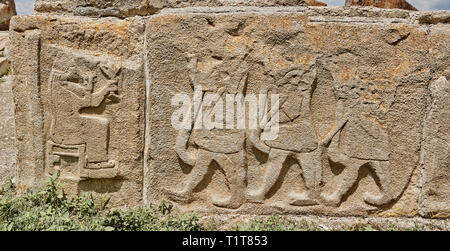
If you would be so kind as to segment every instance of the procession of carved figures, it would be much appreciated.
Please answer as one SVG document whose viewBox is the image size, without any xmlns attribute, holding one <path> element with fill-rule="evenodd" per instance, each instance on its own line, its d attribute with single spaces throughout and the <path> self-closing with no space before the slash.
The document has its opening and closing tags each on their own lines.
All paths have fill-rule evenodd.
<svg viewBox="0 0 450 251">
<path fill-rule="evenodd" d="M 369 167 L 374 171 L 381 194 L 368 192 L 364 196 L 364 202 L 375 207 L 385 205 L 396 199 L 391 190 L 389 166 L 389 139 L 384 121 L 387 113 L 395 98 L 395 86 L 390 81 L 365 81 L 357 78 L 347 82 L 334 81 L 334 93 L 337 103 L 334 126 L 325 137 L 320 138 L 315 134 L 310 108 L 314 84 L 317 78 L 316 71 L 313 66 L 308 69 L 293 67 L 281 71 L 275 74 L 275 84 L 267 88 L 262 92 L 279 94 L 279 107 L 277 111 L 280 125 L 278 137 L 274 140 L 264 140 L 261 136 L 265 129 L 251 130 L 226 130 L 226 138 L 220 131 L 212 130 L 181 129 L 178 134 L 174 148 L 180 160 L 192 167 L 181 190 L 165 189 L 165 193 L 171 200 L 181 203 L 189 203 L 194 200 L 193 191 L 204 179 L 214 162 L 226 176 L 229 195 L 225 197 L 213 194 L 211 199 L 214 206 L 235 209 L 246 203 L 255 203 L 262 204 L 281 176 L 283 165 L 289 158 L 295 160 L 302 170 L 306 192 L 290 192 L 286 202 L 293 206 L 309 206 L 322 204 L 337 207 L 341 204 L 344 196 L 357 183 L 359 170 L 364 167 Z M 191 54 L 188 58 L 189 63 L 191 87 L 203 90 L 203 95 L 214 93 L 221 97 L 227 94 L 246 94 L 248 73 L 246 62 L 237 57 L 226 58 L 207 72 L 198 71 L 197 58 Z M 248 138 L 252 146 L 267 156 L 262 181 L 257 189 L 247 188 L 247 171 L 245 142 Z M 344 166 L 343 176 L 332 193 L 320 192 L 320 186 L 322 182 L 322 159 L 325 155 L 328 161 Z M 227 78 L 216 83 L 217 75 L 227 71 Z M 213 109 L 214 105 L 209 100 L 206 109 Z M 363 150 L 360 143 L 362 139 L 367 143 Z M 194 110 L 194 125 L 198 116 Z M 315 191 L 319 191 L 320 196 L 314 196 Z M 272 112 L 268 117 L 273 118 Z"/>
<path fill-rule="evenodd" d="M 47 146 L 46 162 L 47 168 L 50 172 L 59 171 L 62 178 L 76 180 L 89 179 L 91 171 L 107 170 L 109 172 L 103 172 L 103 178 L 110 178 L 117 174 L 118 164 L 108 154 L 110 122 L 102 113 L 102 109 L 87 112 L 87 109 L 98 108 L 103 105 L 119 103 L 118 87 L 121 80 L 121 68 L 114 65 L 80 57 L 68 60 L 62 53 L 59 60 L 55 60 L 48 82 L 51 104 L 51 121 Z M 85 72 L 79 68 L 76 64 L 87 64 L 93 71 Z M 96 75 L 99 70 L 102 76 Z"/>
<path fill-rule="evenodd" d="M 210 199 L 215 206 L 236 209 L 246 203 L 264 203 L 266 196 L 280 179 L 283 165 L 289 158 L 295 160 L 300 167 L 307 190 L 303 193 L 291 192 L 286 202 L 294 206 L 307 206 L 323 204 L 339 207 L 343 197 L 357 182 L 359 169 L 369 166 L 376 174 L 381 195 L 366 193 L 364 199 L 367 204 L 381 206 L 390 203 L 395 199 L 391 190 L 389 170 L 389 147 L 388 136 L 383 119 L 395 99 L 395 88 L 389 81 L 371 82 L 357 78 L 347 82 L 335 81 L 334 92 L 337 102 L 334 126 L 325 137 L 319 138 L 314 130 L 310 107 L 314 84 L 317 78 L 316 70 L 312 66 L 307 69 L 292 67 L 275 73 L 276 83 L 262 91 L 266 94 L 274 93 L 279 94 L 278 108 L 276 111 L 280 126 L 277 139 L 267 140 L 261 137 L 266 127 L 255 130 L 230 129 L 220 133 L 216 130 L 181 129 L 178 134 L 174 148 L 179 158 L 193 168 L 186 178 L 185 186 L 182 190 L 164 189 L 167 196 L 174 201 L 184 203 L 192 202 L 194 190 L 204 179 L 213 162 L 225 171 L 229 189 L 229 197 L 214 196 Z M 118 165 L 108 154 L 110 122 L 102 113 L 102 109 L 94 110 L 88 113 L 82 112 L 88 109 L 119 102 L 118 88 L 122 68 L 110 64 L 98 62 L 90 62 L 95 69 L 92 73 L 85 73 L 71 65 L 56 61 L 50 74 L 49 85 L 51 96 L 51 121 L 46 158 L 47 168 L 64 172 L 69 179 L 89 179 L 89 170 L 110 170 L 117 173 Z M 248 82 L 248 68 L 244 59 L 237 57 L 226 58 L 207 72 L 198 71 L 198 58 L 193 55 L 188 56 L 191 86 L 193 90 L 200 89 L 203 95 L 210 93 L 222 97 L 229 94 L 246 96 Z M 248 138 L 252 146 L 268 156 L 261 184 L 254 190 L 247 189 L 247 160 L 245 143 Z M 322 182 L 322 159 L 325 154 L 328 161 L 345 166 L 343 178 L 332 193 L 323 192 L 318 196 L 313 196 L 314 192 L 318 191 Z M 368 142 L 363 150 L 357 142 L 362 139 Z M 214 101 L 209 100 L 203 107 L 214 107 Z M 275 112 L 271 111 L 267 123 L 270 124 Z M 230 73 L 225 79 L 219 75 L 224 72 Z M 113 174 L 95 178 L 114 178 Z M 195 147 L 189 146 L 188 141 L 192 141 Z M 102 76 L 97 76 L 95 72 L 101 72 Z"/>
</svg>

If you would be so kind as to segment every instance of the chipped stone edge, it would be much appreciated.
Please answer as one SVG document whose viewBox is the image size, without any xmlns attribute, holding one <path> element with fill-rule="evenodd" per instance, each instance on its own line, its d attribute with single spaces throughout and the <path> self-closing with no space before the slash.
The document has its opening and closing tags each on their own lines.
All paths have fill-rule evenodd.
<svg viewBox="0 0 450 251">
<path fill-rule="evenodd" d="M 72 12 L 57 11 L 55 12 L 34 11 L 34 15 L 47 15 L 70 16 L 81 16 L 98 18 L 105 17 L 113 17 L 123 19 L 130 18 L 135 16 L 148 17 L 154 15 L 200 13 L 218 14 L 229 13 L 263 13 L 267 12 L 276 13 L 302 13 L 308 16 L 322 17 L 333 17 L 337 20 L 343 20 L 349 22 L 358 22 L 358 20 L 351 19 L 345 20 L 347 18 L 372 18 L 376 20 L 384 19 L 383 23 L 397 23 L 395 22 L 418 24 L 427 24 L 450 23 L 450 11 L 443 10 L 437 11 L 412 11 L 397 9 L 382 9 L 374 7 L 363 7 L 359 6 L 345 7 L 336 7 L 296 6 L 280 6 L 276 7 L 270 6 L 218 6 L 216 7 L 194 7 L 172 8 L 163 8 L 150 11 L 147 13 L 139 13 L 132 15 L 122 15 L 119 10 L 109 8 L 107 9 L 90 8 L 82 11 L 76 9 Z"/>
</svg>

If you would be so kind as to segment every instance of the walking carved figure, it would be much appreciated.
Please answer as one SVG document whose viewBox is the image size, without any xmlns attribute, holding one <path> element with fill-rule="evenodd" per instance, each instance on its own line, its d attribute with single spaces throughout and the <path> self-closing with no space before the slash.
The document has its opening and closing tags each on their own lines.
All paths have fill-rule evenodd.
<svg viewBox="0 0 450 251">
<path fill-rule="evenodd" d="M 235 129 L 224 130 L 224 125 L 222 124 L 215 128 L 198 128 L 194 125 L 204 122 L 204 118 L 211 118 L 215 108 L 221 108 L 219 113 L 223 112 L 223 101 L 226 95 L 237 97 L 244 97 L 247 83 L 248 70 L 243 56 L 228 56 L 223 58 L 208 70 L 200 71 L 197 57 L 193 55 L 188 55 L 190 78 L 194 92 L 194 101 L 192 105 L 193 111 L 193 122 L 189 129 L 181 129 L 176 140 L 175 149 L 180 159 L 185 163 L 193 167 L 186 184 L 181 191 L 165 190 L 172 200 L 180 202 L 190 202 L 193 198 L 193 191 L 204 179 L 213 164 L 219 167 L 225 176 L 230 195 L 226 196 L 215 193 L 212 197 L 212 202 L 215 206 L 229 208 L 238 208 L 245 202 L 246 176 L 246 157 L 244 148 L 246 135 L 245 130 Z M 236 99 L 237 102 L 244 103 L 244 99 Z M 190 147 L 189 141 L 193 142 Z"/>
<path fill-rule="evenodd" d="M 339 184 L 332 193 L 323 193 L 321 197 L 327 205 L 338 206 L 341 202 L 343 197 L 353 186 L 358 180 L 359 170 L 364 166 L 370 167 L 378 178 L 381 194 L 365 193 L 364 199 L 366 203 L 377 206 L 387 204 L 393 200 L 393 194 L 391 190 L 389 163 L 390 152 L 389 143 L 389 137 L 383 122 L 389 109 L 393 104 L 395 97 L 395 90 L 393 86 L 390 82 L 381 80 L 372 82 L 363 81 L 359 79 L 352 80 L 354 81 L 343 83 L 335 82 L 334 92 L 338 100 L 336 112 L 336 124 L 333 131 L 322 141 L 324 145 L 328 145 L 328 159 L 345 167 Z"/>
<path fill-rule="evenodd" d="M 313 85 L 316 78 L 316 72 L 312 69 L 304 70 L 297 68 L 291 68 L 281 72 L 278 77 L 276 84 L 269 92 L 273 92 L 280 95 L 279 107 L 278 112 L 280 125 L 278 139 L 262 141 L 260 136 L 264 128 L 253 132 L 250 138 L 254 146 L 261 151 L 268 154 L 268 158 L 262 184 L 256 191 L 249 191 L 247 197 L 250 202 L 257 203 L 262 203 L 269 192 L 279 179 L 284 164 L 288 158 L 293 158 L 299 165 L 303 172 L 303 176 L 307 190 L 303 193 L 291 192 L 289 195 L 289 204 L 299 206 L 314 205 L 318 203 L 313 194 L 318 188 L 320 184 L 322 175 L 321 154 L 321 149 L 313 128 L 310 107 Z"/>
<path fill-rule="evenodd" d="M 50 76 L 51 108 L 51 113 L 52 117 L 48 145 L 48 154 L 52 165 L 56 165 L 61 162 L 61 157 L 76 157 L 81 165 L 77 168 L 100 169 L 107 169 L 117 167 L 117 163 L 113 160 L 109 159 L 108 153 L 109 135 L 109 120 L 100 113 L 84 113 L 84 109 L 95 108 L 100 107 L 107 98 L 112 104 L 118 101 L 118 87 L 121 69 L 117 67 L 104 63 L 96 63 L 96 67 L 100 67 L 101 71 L 105 76 L 106 82 L 98 91 L 94 91 L 94 86 L 97 82 L 97 78 L 95 74 L 84 73 L 76 67 L 76 63 L 66 68 L 60 66 L 61 62 L 57 61 L 52 70 Z"/>
</svg>

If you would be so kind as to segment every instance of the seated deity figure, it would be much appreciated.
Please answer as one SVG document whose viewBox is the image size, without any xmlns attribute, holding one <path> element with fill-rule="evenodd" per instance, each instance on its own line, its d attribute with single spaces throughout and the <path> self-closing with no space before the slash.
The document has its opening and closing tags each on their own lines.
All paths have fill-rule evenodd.
<svg viewBox="0 0 450 251">
<path fill-rule="evenodd" d="M 112 168 L 116 166 L 115 161 L 109 159 L 108 154 L 109 132 L 109 121 L 100 114 L 86 114 L 82 113 L 82 109 L 99 107 L 105 99 L 111 97 L 111 100 L 116 100 L 112 97 L 117 94 L 118 88 L 118 81 L 117 77 L 120 73 L 120 69 L 103 65 L 101 66 L 102 71 L 107 77 L 107 81 L 99 91 L 94 92 L 94 85 L 97 77 L 93 74 L 82 74 L 75 66 L 65 70 L 59 70 L 55 66 L 50 75 L 51 107 L 51 111 L 52 118 L 49 137 L 53 145 L 56 144 L 69 146 L 78 145 L 85 145 L 86 152 L 85 156 L 87 160 L 86 163 L 88 168 Z"/>
</svg>

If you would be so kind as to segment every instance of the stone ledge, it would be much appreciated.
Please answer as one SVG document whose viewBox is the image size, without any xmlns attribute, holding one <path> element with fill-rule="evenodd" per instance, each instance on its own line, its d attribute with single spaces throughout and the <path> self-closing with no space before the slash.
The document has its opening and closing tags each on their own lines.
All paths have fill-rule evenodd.
<svg viewBox="0 0 450 251">
<path fill-rule="evenodd" d="M 404 18 L 415 17 L 421 22 L 426 23 L 449 22 L 449 16 L 448 11 L 434 12 L 424 12 L 410 11 L 398 9 L 381 9 L 373 7 L 362 7 L 358 6 L 346 7 L 308 7 L 308 1 L 298 0 L 252 0 L 248 1 L 240 0 L 192 0 L 182 1 L 160 0 L 150 0 L 146 1 L 138 0 L 134 0 L 125 2 L 120 0 L 112 1 L 99 0 L 92 3 L 88 3 L 83 0 L 68 1 L 68 0 L 51 1 L 45 0 L 36 0 L 35 7 L 35 12 L 45 14 L 59 14 L 81 16 L 105 17 L 109 16 L 123 18 L 135 16 L 146 16 L 164 12 L 171 8 L 180 9 L 184 8 L 189 11 L 195 11 L 195 8 L 213 8 L 212 12 L 216 11 L 220 8 L 224 8 L 219 11 L 255 11 L 255 8 L 267 7 L 271 11 L 277 11 L 276 8 L 288 8 L 279 11 L 298 11 L 303 8 L 316 13 L 316 15 L 339 16 L 358 16 L 396 18 Z"/>
<path fill-rule="evenodd" d="M 136 0 L 124 1 L 120 0 L 110 1 L 103 0 L 87 2 L 83 0 L 71 0 L 73 1 L 63 0 L 56 1 L 52 0 L 37 0 L 35 4 L 35 11 L 43 13 L 71 13 L 75 15 L 92 16 L 107 16 L 126 17 L 139 15 L 142 16 L 154 14 L 165 8 L 180 8 L 192 6 L 258 6 L 262 7 L 271 6 L 290 6 L 307 5 L 307 3 L 312 1 L 296 0 L 185 0 L 181 1 L 165 0 Z"/>
<path fill-rule="evenodd" d="M 399 23 L 422 24 L 426 25 L 435 24 L 450 24 L 450 11 L 430 11 L 420 12 L 395 9 L 383 9 L 372 7 L 333 7 L 287 6 L 276 7 L 270 6 L 266 7 L 254 6 L 232 6 L 206 7 L 203 6 L 199 7 L 166 8 L 150 13 L 127 16 L 112 14 L 107 14 L 108 10 L 101 10 L 103 14 L 94 12 L 87 11 L 78 13 L 72 13 L 74 16 L 89 17 L 95 20 L 101 17 L 103 21 L 106 18 L 129 18 L 132 16 L 141 16 L 145 19 L 155 15 L 176 14 L 206 14 L 247 13 L 263 14 L 278 13 L 291 13 L 302 14 L 306 17 L 309 17 L 311 22 L 342 22 L 377 23 Z M 56 18 L 64 14 L 64 16 L 71 16 L 70 13 L 46 12 L 37 12 L 38 16 L 50 16 Z M 26 14 L 19 17 L 13 17 L 13 19 L 22 18 L 26 17 Z M 18 27 L 14 23 L 11 27 Z"/>
<path fill-rule="evenodd" d="M 419 12 L 396 9 L 383 9 L 372 7 L 313 7 L 305 6 L 283 7 L 257 7 L 248 6 L 244 7 L 198 7 L 176 8 L 169 8 L 161 10 L 158 14 L 162 15 L 167 14 L 198 14 L 202 13 L 207 14 L 245 13 L 265 14 L 266 13 L 288 13 L 303 14 L 308 17 L 312 17 L 310 21 L 318 20 L 342 22 L 365 22 L 365 20 L 370 23 L 374 22 L 391 23 L 431 24 L 444 23 L 446 24 L 450 22 L 450 11 L 435 11 Z"/>
<path fill-rule="evenodd" d="M 389 231 L 402 231 L 406 230 L 411 231 L 417 230 L 422 231 L 450 231 L 450 220 L 434 219 L 426 219 L 418 217 L 408 218 L 393 218 L 371 217 L 343 217 L 321 216 L 316 216 L 312 215 L 308 216 L 298 216 L 286 216 L 282 218 L 292 222 L 296 222 L 305 225 L 305 230 L 316 231 L 331 231 L 364 230 L 362 228 L 369 226 L 374 230 Z M 223 231 L 229 230 L 238 224 L 247 223 L 252 220 L 263 220 L 268 218 L 271 216 L 238 215 L 232 214 L 223 215 L 219 214 L 217 215 L 209 215 L 201 217 L 201 222 L 207 223 L 212 221 L 218 223 L 218 230 Z"/>
</svg>

